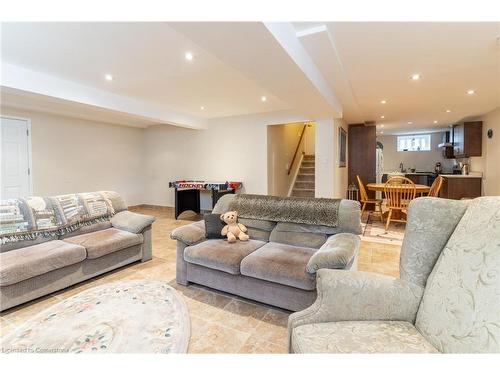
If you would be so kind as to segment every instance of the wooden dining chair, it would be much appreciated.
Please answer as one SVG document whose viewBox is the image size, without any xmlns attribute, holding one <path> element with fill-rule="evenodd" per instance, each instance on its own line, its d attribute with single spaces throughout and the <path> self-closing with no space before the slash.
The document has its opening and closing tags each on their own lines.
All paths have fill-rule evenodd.
<svg viewBox="0 0 500 375">
<path fill-rule="evenodd" d="M 406 222 L 402 215 L 406 210 L 411 200 L 415 198 L 416 192 L 416 187 L 413 181 L 404 177 L 393 177 L 388 180 L 384 186 L 384 193 L 387 200 L 387 207 L 389 210 L 385 229 L 388 229 L 391 221 L 398 222 Z M 399 213 L 396 218 L 396 213 Z"/>
<path fill-rule="evenodd" d="M 382 204 L 382 200 L 380 199 L 375 199 L 369 198 L 364 185 L 359 175 L 356 176 L 359 187 L 360 195 L 360 200 L 362 204 L 361 216 L 362 216 L 367 204 L 373 204 L 374 206 L 374 211 L 372 212 L 377 212 L 377 207 L 378 209 L 378 213 L 380 217 L 381 222 L 383 222 Z"/>
<path fill-rule="evenodd" d="M 443 182 L 443 178 L 442 176 L 438 176 L 434 181 L 431 186 L 428 195 L 430 197 L 439 197 L 439 192 L 442 186 Z"/>
</svg>

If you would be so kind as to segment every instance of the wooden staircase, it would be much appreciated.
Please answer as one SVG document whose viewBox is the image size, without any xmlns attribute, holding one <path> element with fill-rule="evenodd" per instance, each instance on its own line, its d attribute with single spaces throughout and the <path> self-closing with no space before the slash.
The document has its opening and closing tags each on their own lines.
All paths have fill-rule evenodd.
<svg viewBox="0 0 500 375">
<path fill-rule="evenodd" d="M 291 195 L 293 197 L 309 197 L 314 198 L 315 194 L 315 155 L 304 155 L 301 164 Z"/>
</svg>

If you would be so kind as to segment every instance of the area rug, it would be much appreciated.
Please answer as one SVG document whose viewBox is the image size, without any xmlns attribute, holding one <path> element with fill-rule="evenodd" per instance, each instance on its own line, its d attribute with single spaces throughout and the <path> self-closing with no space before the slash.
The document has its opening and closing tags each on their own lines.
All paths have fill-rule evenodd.
<svg viewBox="0 0 500 375">
<path fill-rule="evenodd" d="M 110 283 L 90 289 L 62 301 L 38 314 L 6 336 L 2 341 L 2 352 L 51 353 L 186 353 L 190 335 L 190 326 L 188 310 L 181 296 L 171 287 L 163 282 L 139 280 Z"/>
<path fill-rule="evenodd" d="M 392 222 L 386 232 L 385 227 L 385 222 L 381 223 L 379 216 L 375 215 L 370 212 L 364 214 L 362 221 L 363 232 L 362 236 L 362 240 L 373 242 L 389 244 L 402 245 L 405 231 L 405 223 Z"/>
</svg>

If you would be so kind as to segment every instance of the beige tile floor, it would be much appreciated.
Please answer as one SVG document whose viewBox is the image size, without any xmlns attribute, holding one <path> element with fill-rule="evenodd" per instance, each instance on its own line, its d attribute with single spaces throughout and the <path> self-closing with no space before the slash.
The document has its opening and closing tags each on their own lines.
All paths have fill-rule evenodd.
<svg viewBox="0 0 500 375">
<path fill-rule="evenodd" d="M 138 208 L 138 212 L 155 215 L 157 219 L 153 226 L 153 259 L 148 262 L 134 264 L 104 275 L 2 313 L 0 317 L 0 336 L 6 334 L 35 314 L 52 305 L 66 298 L 89 288 L 112 281 L 132 279 L 140 279 L 161 280 L 167 282 L 183 295 L 189 310 L 191 321 L 191 337 L 189 347 L 189 353 L 285 353 L 287 335 L 286 326 L 289 312 L 195 285 L 186 287 L 175 284 L 175 243 L 169 236 L 172 229 L 191 222 L 187 220 L 174 220 L 172 210 L 147 208 Z M 359 261 L 359 270 L 374 272 L 395 276 L 399 275 L 398 265 L 400 249 L 399 245 L 372 242 L 367 238 L 362 238 Z"/>
</svg>

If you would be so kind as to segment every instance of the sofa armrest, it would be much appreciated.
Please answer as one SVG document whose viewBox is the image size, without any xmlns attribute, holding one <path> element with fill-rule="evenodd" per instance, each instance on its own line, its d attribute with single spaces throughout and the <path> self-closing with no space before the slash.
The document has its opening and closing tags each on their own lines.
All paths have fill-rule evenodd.
<svg viewBox="0 0 500 375">
<path fill-rule="evenodd" d="M 140 214 L 129 211 L 122 211 L 114 215 L 111 219 L 111 223 L 113 227 L 122 230 L 134 233 L 140 233 L 146 228 L 152 225 L 152 223 L 157 219 L 153 216 Z"/>
<path fill-rule="evenodd" d="M 406 321 L 414 323 L 424 289 L 419 286 L 397 278 L 365 272 L 322 269 L 317 272 L 317 299 L 313 305 L 302 311 L 291 314 L 289 318 L 288 327 L 289 337 L 294 328 L 306 324 L 341 321 L 392 320 Z"/>
<path fill-rule="evenodd" d="M 323 268 L 332 269 L 346 269 L 359 250 L 360 240 L 358 236 L 350 233 L 340 233 L 330 237 L 309 260 L 306 266 L 306 271 L 311 274 L 315 274 L 318 270 Z"/>
<path fill-rule="evenodd" d="M 187 245 L 192 245 L 197 243 L 205 239 L 206 239 L 205 226 L 204 221 L 203 220 L 186 225 L 177 228 L 173 230 L 170 236 L 171 238 L 182 242 Z"/>
</svg>

